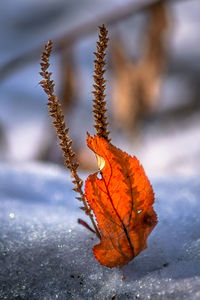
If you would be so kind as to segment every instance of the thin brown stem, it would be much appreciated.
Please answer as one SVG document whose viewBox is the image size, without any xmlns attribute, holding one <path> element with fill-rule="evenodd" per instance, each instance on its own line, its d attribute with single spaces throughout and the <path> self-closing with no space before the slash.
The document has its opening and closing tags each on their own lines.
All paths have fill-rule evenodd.
<svg viewBox="0 0 200 300">
<path fill-rule="evenodd" d="M 101 238 L 100 234 L 97 227 L 90 209 L 86 201 L 84 193 L 82 188 L 83 182 L 79 176 L 77 170 L 79 165 L 77 161 L 76 156 L 71 147 L 73 141 L 68 137 L 69 128 L 67 128 L 64 120 L 64 116 L 62 110 L 59 100 L 54 93 L 54 82 L 51 78 L 52 73 L 48 72 L 49 65 L 49 60 L 52 49 L 52 43 L 53 42 L 49 41 L 45 46 L 45 50 L 42 54 L 41 57 L 42 62 L 40 63 L 41 67 L 40 75 L 44 78 L 40 83 L 40 84 L 44 90 L 48 97 L 48 104 L 50 116 L 53 118 L 53 125 L 55 126 L 60 143 L 61 149 L 62 149 L 66 167 L 70 170 L 73 180 L 75 187 L 73 190 L 79 194 L 79 197 L 76 198 L 83 203 L 83 207 L 81 207 L 89 217 L 94 227 L 94 230 L 97 236 L 97 237 Z"/>
</svg>

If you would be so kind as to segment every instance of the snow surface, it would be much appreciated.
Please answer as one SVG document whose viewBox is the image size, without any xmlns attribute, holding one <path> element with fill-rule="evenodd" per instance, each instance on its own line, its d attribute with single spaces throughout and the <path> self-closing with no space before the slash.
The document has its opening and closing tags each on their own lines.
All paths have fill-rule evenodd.
<svg viewBox="0 0 200 300">
<path fill-rule="evenodd" d="M 200 177 L 169 177 L 151 178 L 156 197 L 155 208 L 160 221 L 148 240 L 148 248 L 126 266 L 121 269 L 115 268 L 111 269 L 101 266 L 94 258 L 92 252 L 93 245 L 98 242 L 94 235 L 77 224 L 77 217 L 87 220 L 82 211 L 78 208 L 79 204 L 74 194 L 69 173 L 65 170 L 53 165 L 29 164 L 0 164 L 0 222 L 1 226 L 0 235 L 0 299 L 121 299 L 189 299 L 193 300 L 200 299 L 200 203 L 199 199 L 200 191 Z M 85 179 L 87 174 L 82 174 Z"/>
</svg>

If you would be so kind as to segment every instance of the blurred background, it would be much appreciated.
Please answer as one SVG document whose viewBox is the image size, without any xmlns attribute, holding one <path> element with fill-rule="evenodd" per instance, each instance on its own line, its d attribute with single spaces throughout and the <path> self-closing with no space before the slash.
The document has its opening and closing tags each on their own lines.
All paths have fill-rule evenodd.
<svg viewBox="0 0 200 300">
<path fill-rule="evenodd" d="M 47 40 L 52 39 L 54 46 L 51 62 L 51 69 L 56 86 L 56 93 L 62 103 L 67 125 L 70 129 L 70 136 L 73 141 L 73 149 L 78 154 L 81 170 L 91 170 L 97 168 L 95 160 L 85 145 L 86 131 L 94 134 L 92 114 L 93 63 L 99 24 L 105 23 L 109 32 L 110 41 L 107 53 L 107 95 L 109 126 L 113 144 L 138 157 L 148 173 L 154 175 L 170 173 L 188 175 L 200 172 L 200 51 L 199 47 L 200 37 L 200 0 L 175 0 L 171 1 L 135 0 L 112 0 L 108 1 L 82 0 L 41 0 L 1 0 L 0 22 L 0 160 L 12 163 L 42 162 L 63 164 L 62 154 L 57 144 L 57 140 L 46 105 L 47 98 L 39 84 L 40 79 L 40 55 Z"/>
</svg>

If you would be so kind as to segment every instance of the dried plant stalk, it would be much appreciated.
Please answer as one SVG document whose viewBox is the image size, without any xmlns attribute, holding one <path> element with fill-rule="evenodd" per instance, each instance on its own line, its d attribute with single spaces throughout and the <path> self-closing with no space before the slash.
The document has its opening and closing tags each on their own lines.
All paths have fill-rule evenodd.
<svg viewBox="0 0 200 300">
<path fill-rule="evenodd" d="M 108 41 L 109 40 L 107 36 L 108 32 L 104 24 L 103 25 L 99 27 L 99 40 L 97 43 L 97 52 L 94 52 L 96 58 L 94 61 L 94 71 L 95 75 L 94 76 L 93 75 L 95 84 L 93 85 L 94 89 L 93 94 L 94 94 L 93 105 L 93 110 L 94 118 L 96 125 L 94 125 L 95 128 L 98 136 L 102 137 L 109 141 L 110 141 L 109 134 L 109 132 L 107 128 L 108 123 L 107 122 L 107 118 L 105 115 L 106 111 L 107 111 L 106 107 L 105 96 L 106 96 L 104 92 L 105 90 L 105 84 L 106 80 L 104 79 L 104 75 L 105 71 L 104 67 L 106 63 L 104 59 L 105 57 L 105 51 L 107 47 Z"/>
<path fill-rule="evenodd" d="M 40 75 L 44 78 L 40 83 L 40 84 L 44 90 L 48 97 L 48 102 L 49 112 L 51 116 L 54 120 L 53 123 L 56 129 L 58 137 L 60 141 L 60 145 L 62 149 L 66 167 L 71 171 L 71 173 L 75 187 L 73 190 L 79 194 L 79 197 L 76 198 L 83 203 L 83 207 L 81 207 L 85 212 L 89 216 L 94 228 L 92 231 L 96 233 L 97 237 L 101 238 L 96 224 L 92 215 L 91 210 L 87 204 L 84 193 L 82 188 L 83 182 L 77 173 L 77 169 L 79 165 L 77 161 L 76 156 L 71 147 L 73 141 L 68 137 L 69 128 L 67 128 L 64 120 L 64 116 L 58 98 L 54 94 L 54 81 L 50 79 L 52 73 L 48 72 L 49 65 L 49 60 L 52 49 L 52 43 L 53 42 L 49 41 L 45 46 L 45 51 L 42 53 L 41 58 L 42 62 L 40 63 L 41 67 Z"/>
</svg>

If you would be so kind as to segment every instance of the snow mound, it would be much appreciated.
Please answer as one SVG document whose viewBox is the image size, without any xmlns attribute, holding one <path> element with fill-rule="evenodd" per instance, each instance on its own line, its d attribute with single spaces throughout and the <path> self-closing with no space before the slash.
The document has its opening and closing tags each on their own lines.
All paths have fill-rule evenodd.
<svg viewBox="0 0 200 300">
<path fill-rule="evenodd" d="M 18 165 L 0 164 L 0 222 L 1 226 L 0 235 L 0 299 L 132 299 L 200 299 L 200 203 L 199 199 L 200 191 L 200 179 L 195 177 L 184 178 L 180 177 L 152 179 L 156 198 L 155 209 L 158 215 L 159 223 L 148 240 L 148 248 L 126 266 L 121 269 L 116 268 L 110 269 L 103 267 L 95 260 L 92 254 L 92 246 L 98 242 L 94 235 L 77 224 L 77 217 L 87 220 L 82 211 L 78 208 L 79 204 L 73 192 L 69 172 L 52 165 Z"/>
</svg>

